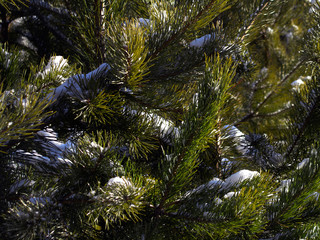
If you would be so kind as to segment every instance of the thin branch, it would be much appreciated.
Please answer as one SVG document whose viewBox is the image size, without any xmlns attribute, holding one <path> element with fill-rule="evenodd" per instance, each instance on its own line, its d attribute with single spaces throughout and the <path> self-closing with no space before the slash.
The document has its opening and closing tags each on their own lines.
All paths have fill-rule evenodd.
<svg viewBox="0 0 320 240">
<path fill-rule="evenodd" d="M 48 3 L 42 0 L 30 0 L 29 4 L 34 6 L 43 8 L 49 11 L 54 12 L 60 15 L 64 15 L 65 17 L 69 17 L 69 13 L 67 9 L 54 7 Z"/>
<path fill-rule="evenodd" d="M 236 126 L 243 122 L 247 121 L 247 120 L 257 116 L 259 111 L 261 107 L 265 105 L 268 100 L 275 94 L 277 89 L 281 86 L 294 74 L 296 70 L 300 68 L 300 66 L 306 61 L 304 60 L 300 60 L 293 68 L 290 72 L 283 77 L 274 88 L 274 89 L 267 93 L 263 101 L 258 104 L 255 109 L 241 119 L 235 123 L 233 124 Z"/>
<path fill-rule="evenodd" d="M 252 117 L 256 118 L 260 118 L 269 117 L 276 116 L 283 113 L 283 112 L 287 111 L 291 109 L 291 107 L 285 107 L 287 108 L 280 109 L 276 111 L 271 113 L 262 114 L 258 114 Z"/>
<path fill-rule="evenodd" d="M 212 0 L 207 6 L 198 13 L 196 17 L 187 23 L 181 30 L 174 34 L 166 41 L 151 55 L 151 59 L 153 59 L 157 57 L 157 56 L 162 50 L 163 49 L 167 47 L 179 37 L 185 33 L 191 25 L 197 22 L 203 14 L 207 12 L 212 6 L 216 1 L 217 0 Z"/>
<path fill-rule="evenodd" d="M 240 41 L 241 42 L 243 41 L 245 37 L 248 33 L 249 31 L 253 26 L 255 22 L 264 9 L 269 5 L 270 1 L 267 1 L 263 6 L 258 12 L 247 28 L 245 32 L 241 38 Z"/>
<path fill-rule="evenodd" d="M 300 187 L 298 191 L 292 196 L 290 196 L 290 198 L 289 203 L 284 205 L 284 208 L 281 209 L 275 217 L 268 222 L 266 229 L 267 229 L 270 227 L 272 228 L 274 225 L 281 224 L 279 221 L 282 215 L 288 212 L 288 210 L 294 206 L 295 206 L 295 200 L 299 198 L 306 190 L 312 186 L 312 182 L 314 181 L 316 177 L 318 172 L 319 172 L 319 167 L 313 174 L 313 176 L 309 177 L 308 184 L 308 186 Z M 297 208 L 299 207 L 294 207 Z M 293 184 L 292 182 L 291 184 Z"/>
<path fill-rule="evenodd" d="M 168 213 L 164 211 L 160 214 L 174 218 L 183 219 L 187 221 L 190 221 L 200 223 L 212 223 L 210 224 L 217 223 L 221 223 L 222 219 L 218 219 L 216 220 L 208 218 L 200 217 L 193 217 L 185 215 L 181 215 L 170 213 Z M 228 221 L 231 219 L 223 219 L 223 221 Z"/>
<path fill-rule="evenodd" d="M 42 16 L 37 10 L 37 15 L 42 22 L 50 29 L 55 36 L 61 39 L 65 42 L 70 46 L 73 48 L 74 48 L 74 43 L 69 39 L 55 26 L 51 24 L 47 18 L 47 17 Z"/>
<path fill-rule="evenodd" d="M 163 210 L 164 205 L 172 188 L 174 176 L 176 176 L 177 172 L 178 169 L 185 155 L 186 151 L 186 150 L 179 155 L 178 160 L 174 166 L 172 173 L 169 180 L 168 184 L 164 193 L 162 197 L 159 205 L 156 209 L 156 215 L 162 215 L 160 214 Z"/>
<path fill-rule="evenodd" d="M 126 93 L 122 92 L 119 93 L 124 94 L 125 94 L 126 98 L 131 101 L 138 103 L 143 106 L 146 107 L 157 110 L 160 110 L 164 112 L 171 112 L 181 114 L 183 114 L 183 110 L 182 109 L 174 108 L 161 107 L 157 106 L 154 105 L 146 102 L 135 97 L 131 94 Z"/>
<path fill-rule="evenodd" d="M 3 44 L 7 42 L 8 42 L 8 37 L 9 25 L 7 13 L 7 9 L 5 7 L 1 6 L 0 7 L 1 23 L 1 28 L 0 28 L 2 41 Z"/>
<path fill-rule="evenodd" d="M 287 150 L 284 156 L 286 157 L 284 158 L 288 157 L 289 153 L 290 155 L 296 145 L 303 135 L 303 134 L 305 130 L 309 124 L 309 123 L 312 118 L 312 114 L 314 111 L 316 109 L 319 98 L 319 96 L 315 102 L 314 102 L 312 107 L 304 121 L 302 125 L 299 129 L 299 133 L 296 136 L 293 143 L 290 146 Z"/>
</svg>

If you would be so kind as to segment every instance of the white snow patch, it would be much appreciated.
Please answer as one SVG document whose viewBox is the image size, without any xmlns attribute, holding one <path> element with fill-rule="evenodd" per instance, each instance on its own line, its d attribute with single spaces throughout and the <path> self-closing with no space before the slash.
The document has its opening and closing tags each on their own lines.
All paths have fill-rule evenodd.
<svg viewBox="0 0 320 240">
<path fill-rule="evenodd" d="M 81 87 L 82 83 L 85 87 L 89 80 L 90 80 L 94 77 L 100 74 L 105 74 L 110 70 L 110 66 L 108 64 L 104 63 L 103 63 L 96 69 L 86 74 L 81 74 L 73 76 L 69 78 L 62 84 L 58 87 L 54 89 L 53 93 L 49 94 L 48 98 L 53 100 L 57 98 L 66 94 L 73 97 L 76 97 L 74 93 L 75 92 L 82 94 L 83 92 Z"/>
<path fill-rule="evenodd" d="M 50 128 L 46 128 L 46 129 L 38 131 L 37 134 L 37 135 L 46 138 L 44 139 L 55 140 L 57 139 L 57 133 L 53 131 L 54 130 Z"/>
<path fill-rule="evenodd" d="M 68 62 L 67 59 L 64 59 L 63 56 L 52 56 L 49 60 L 49 61 L 45 68 L 44 67 L 44 72 L 52 71 L 53 70 L 57 69 L 61 69 L 67 66 L 68 66 Z"/>
<path fill-rule="evenodd" d="M 44 205 L 48 203 L 52 203 L 51 198 L 47 197 L 33 197 L 29 199 L 30 202 L 34 204 L 42 204 Z"/>
<path fill-rule="evenodd" d="M 305 77 L 300 77 L 305 81 L 310 81 L 312 78 L 312 76 L 303 76 Z"/>
<path fill-rule="evenodd" d="M 239 129 L 234 126 L 227 125 L 222 128 L 227 130 L 226 131 L 227 137 L 230 137 L 234 139 L 236 143 L 237 144 L 236 149 L 243 154 L 246 154 L 247 150 L 247 146 L 249 145 L 248 141 L 245 138 L 245 134 L 240 131 Z"/>
<path fill-rule="evenodd" d="M 234 137 L 236 137 L 240 139 L 240 140 L 244 140 L 245 139 L 245 135 L 237 128 L 235 126 L 231 126 L 231 127 L 228 125 L 226 125 L 225 128 L 230 128 L 228 132 L 229 136 Z"/>
<path fill-rule="evenodd" d="M 132 186 L 131 182 L 126 179 L 123 177 L 117 177 L 119 176 L 115 177 L 110 179 L 109 180 L 107 184 L 107 186 L 112 186 L 116 185 L 121 186 Z"/>
<path fill-rule="evenodd" d="M 146 113 L 147 118 L 154 121 L 155 125 L 159 126 L 161 135 L 161 137 L 165 137 L 166 135 L 171 134 L 175 137 L 179 137 L 180 133 L 179 129 L 176 127 L 174 127 L 174 123 L 162 117 L 152 113 Z"/>
<path fill-rule="evenodd" d="M 214 199 L 214 203 L 217 205 L 221 204 L 223 201 L 219 198 L 218 197 Z"/>
<path fill-rule="evenodd" d="M 310 159 L 308 158 L 303 159 L 299 164 L 298 163 L 297 169 L 302 169 L 305 165 L 309 163 Z"/>
<path fill-rule="evenodd" d="M 9 67 L 11 63 L 11 59 L 9 58 L 13 55 L 12 54 L 8 52 L 1 48 L 0 49 L 0 50 L 4 56 L 4 58 L 3 64 L 6 68 L 10 68 Z"/>
<path fill-rule="evenodd" d="M 11 194 L 17 191 L 21 188 L 23 187 L 27 187 L 32 185 L 36 182 L 31 180 L 25 179 L 21 179 L 23 180 L 18 181 L 12 185 L 11 186 L 9 190 L 9 194 Z"/>
<path fill-rule="evenodd" d="M 33 44 L 28 38 L 24 36 L 20 36 L 17 40 L 18 43 L 23 46 L 32 50 L 36 52 L 37 50 L 37 49 Z"/>
<path fill-rule="evenodd" d="M 305 82 L 300 78 L 296 80 L 291 83 L 292 86 L 295 87 L 300 87 L 300 86 L 305 84 Z"/>
<path fill-rule="evenodd" d="M 275 32 L 274 31 L 272 28 L 268 27 L 266 31 L 266 32 L 271 35 Z"/>
<path fill-rule="evenodd" d="M 201 185 L 194 189 L 190 190 L 186 192 L 185 197 L 188 197 L 194 193 L 211 190 L 215 188 L 223 187 L 225 183 L 224 181 L 218 178 L 213 178 L 213 179 L 206 183 Z"/>
<path fill-rule="evenodd" d="M 256 171 L 252 171 L 244 169 L 238 172 L 233 174 L 226 179 L 225 180 L 225 186 L 228 187 L 233 186 L 239 183 L 240 183 L 245 180 L 250 180 L 255 177 L 261 175 Z"/>
<path fill-rule="evenodd" d="M 66 164 L 69 165 L 69 166 L 73 164 L 72 161 L 71 161 L 68 159 L 61 157 L 57 157 L 56 160 L 62 164 Z"/>
<path fill-rule="evenodd" d="M 138 19 L 140 26 L 148 27 L 150 24 L 150 19 L 142 18 L 140 18 Z"/>
<path fill-rule="evenodd" d="M 228 170 L 229 169 L 233 166 L 233 162 L 226 158 L 222 158 L 221 161 L 221 165 L 223 166 L 224 170 Z"/>
<path fill-rule="evenodd" d="M 210 188 L 208 189 L 214 188 L 220 186 L 221 186 L 226 183 L 222 180 L 218 178 L 213 178 L 213 179 L 209 181 L 206 185 L 206 187 Z"/>
<path fill-rule="evenodd" d="M 289 191 L 289 188 L 292 182 L 292 179 L 284 179 L 286 180 L 282 180 L 280 186 L 275 190 L 278 192 L 286 190 L 284 191 L 287 192 Z"/>
<path fill-rule="evenodd" d="M 316 4 L 317 2 L 317 0 L 305 0 L 308 2 L 312 4 Z"/>
<path fill-rule="evenodd" d="M 229 192 L 222 197 L 226 199 L 227 199 L 237 195 L 237 192 Z"/>
<path fill-rule="evenodd" d="M 38 74 L 43 78 L 44 78 L 52 72 L 55 71 L 61 71 L 66 67 L 68 66 L 68 63 L 67 59 L 64 59 L 63 56 L 52 56 L 49 60 L 48 64 L 44 67 L 43 71 Z M 64 82 L 66 79 L 61 76 L 58 76 L 58 80 L 61 82 Z"/>
<path fill-rule="evenodd" d="M 189 46 L 191 47 L 202 48 L 206 42 L 210 40 L 212 36 L 212 34 L 207 34 L 190 42 Z"/>
</svg>

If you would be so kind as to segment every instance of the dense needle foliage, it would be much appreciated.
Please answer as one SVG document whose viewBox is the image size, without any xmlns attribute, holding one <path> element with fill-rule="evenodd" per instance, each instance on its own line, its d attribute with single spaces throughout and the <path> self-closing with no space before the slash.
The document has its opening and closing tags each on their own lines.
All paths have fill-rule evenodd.
<svg viewBox="0 0 320 240">
<path fill-rule="evenodd" d="M 320 2 L 304 0 L 163 0 L 0 0 L 1 19 L 0 48 L 0 160 L 0 238 L 7 239 L 259 239 L 320 239 L 320 155 L 320 86 Z"/>
</svg>

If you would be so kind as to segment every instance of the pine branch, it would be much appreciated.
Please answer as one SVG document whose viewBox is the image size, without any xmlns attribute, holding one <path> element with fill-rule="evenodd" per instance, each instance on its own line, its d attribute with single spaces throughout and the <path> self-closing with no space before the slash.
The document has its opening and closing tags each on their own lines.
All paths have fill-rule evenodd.
<svg viewBox="0 0 320 240">
<path fill-rule="evenodd" d="M 53 12 L 63 16 L 69 18 L 69 13 L 68 9 L 64 8 L 61 8 L 55 7 L 48 3 L 42 0 L 30 0 L 28 4 L 34 7 L 38 7 L 42 8 L 51 12 Z"/>
<path fill-rule="evenodd" d="M 256 15 L 250 23 L 245 31 L 244 35 L 241 37 L 239 43 L 240 41 L 240 43 L 244 41 L 245 37 L 246 37 L 250 30 L 253 26 L 257 19 L 262 13 L 265 8 L 269 5 L 270 1 L 271 0 L 268 0 L 259 10 L 255 15 Z"/>
<path fill-rule="evenodd" d="M 282 114 L 287 111 L 288 111 L 293 107 L 286 107 L 282 109 L 279 109 L 279 110 L 269 113 L 261 114 L 257 114 L 251 118 L 263 118 L 276 116 Z"/>
<path fill-rule="evenodd" d="M 317 97 L 314 101 L 311 108 L 308 112 L 308 114 L 305 118 L 303 122 L 299 127 L 298 133 L 297 134 L 294 138 L 294 140 L 287 150 L 284 156 L 286 159 L 292 153 L 294 149 L 297 145 L 303 136 L 305 132 L 309 125 L 310 127 L 310 122 L 313 118 L 314 116 L 312 115 L 316 112 L 314 111 L 318 111 L 318 107 L 317 104 L 318 104 L 320 100 L 320 96 L 317 96 Z"/>
<path fill-rule="evenodd" d="M 203 8 L 194 18 L 189 20 L 184 26 L 184 27 L 174 34 L 167 40 L 153 53 L 152 54 L 150 58 L 151 60 L 155 59 L 162 50 L 167 48 L 170 44 L 174 42 L 182 36 L 185 32 L 189 30 L 189 26 L 190 27 L 196 23 L 204 14 L 208 12 L 217 0 L 213 0 Z"/>
<path fill-rule="evenodd" d="M 286 221 L 290 221 L 286 224 L 290 224 L 295 225 L 294 221 L 299 224 L 301 224 L 302 219 L 299 219 L 298 213 L 305 210 L 304 203 L 308 201 L 307 199 L 310 194 L 317 191 L 318 187 L 317 179 L 319 179 L 319 165 L 316 160 L 317 159 L 312 159 L 309 163 L 300 170 L 295 170 L 299 172 L 296 172 L 292 177 L 292 181 L 290 185 L 288 190 L 284 189 L 280 194 L 280 195 L 275 203 L 280 203 L 284 205 L 279 207 L 282 209 L 275 209 L 276 216 L 271 219 L 266 226 L 266 229 L 277 229 L 279 226 L 287 228 L 292 226 L 285 226 Z M 289 213 L 287 219 L 284 215 Z M 289 217 L 293 215 L 295 217 Z"/>
<path fill-rule="evenodd" d="M 138 98 L 131 94 L 127 93 L 121 92 L 121 95 L 124 95 L 128 100 L 139 104 L 140 106 L 149 108 L 150 109 L 159 110 L 163 112 L 169 112 L 179 114 L 183 114 L 183 110 L 182 109 L 174 108 L 162 107 L 155 105 L 149 103 L 143 100 Z"/>
<path fill-rule="evenodd" d="M 259 111 L 268 101 L 276 92 L 278 88 L 284 84 L 305 62 L 305 60 L 300 60 L 291 70 L 291 71 L 282 78 L 274 88 L 265 95 L 264 100 L 257 104 L 257 105 L 254 110 L 253 110 L 248 114 L 233 124 L 236 126 L 240 125 L 239 124 L 255 117 L 259 114 Z"/>
<path fill-rule="evenodd" d="M 95 5 L 96 9 L 94 18 L 96 19 L 94 21 L 95 25 L 94 29 L 95 35 L 95 37 L 97 41 L 96 48 L 96 52 L 98 55 L 100 65 L 101 64 L 104 62 L 104 58 L 103 55 L 105 51 L 104 52 L 104 47 L 103 40 L 104 42 L 103 36 L 105 29 L 103 29 L 104 15 L 102 15 L 102 14 L 104 10 L 104 1 L 99 0 L 95 0 Z"/>
<path fill-rule="evenodd" d="M 60 39 L 64 42 L 68 44 L 73 50 L 74 47 L 74 43 L 62 32 L 55 26 L 51 24 L 49 20 L 48 20 L 46 16 L 43 16 L 40 12 L 36 10 L 37 14 L 37 15 L 41 21 L 45 24 L 48 29 L 50 29 L 55 36 Z"/>
<path fill-rule="evenodd" d="M 178 157 L 178 159 L 173 168 L 172 173 L 169 178 L 168 183 L 166 186 L 166 188 L 158 206 L 155 210 L 156 217 L 159 216 L 165 206 L 165 202 L 167 201 L 170 191 L 171 192 L 174 182 L 174 178 L 177 174 L 178 168 L 179 168 L 181 164 L 183 159 L 184 159 L 185 155 L 188 150 L 189 145 L 192 143 L 194 135 L 190 135 L 192 136 L 187 140 L 186 145 L 188 147 L 184 148 L 184 150 Z"/>
</svg>

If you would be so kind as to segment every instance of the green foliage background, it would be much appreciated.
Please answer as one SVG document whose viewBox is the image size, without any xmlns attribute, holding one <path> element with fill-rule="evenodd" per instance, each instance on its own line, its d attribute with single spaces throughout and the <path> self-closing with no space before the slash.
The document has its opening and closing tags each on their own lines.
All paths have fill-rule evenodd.
<svg viewBox="0 0 320 240">
<path fill-rule="evenodd" d="M 319 76 L 320 2 L 296 0 L 285 1 L 263 0 L 171 0 L 81 0 L 29 1 L 1 1 L 0 98 L 0 213 L 1 238 L 17 239 L 319 239 L 319 149 L 320 105 Z M 232 181 L 237 175 L 247 173 L 245 178 Z M 301 85 L 291 85 L 299 78 Z M 200 46 L 193 46 L 205 38 Z"/>
</svg>

